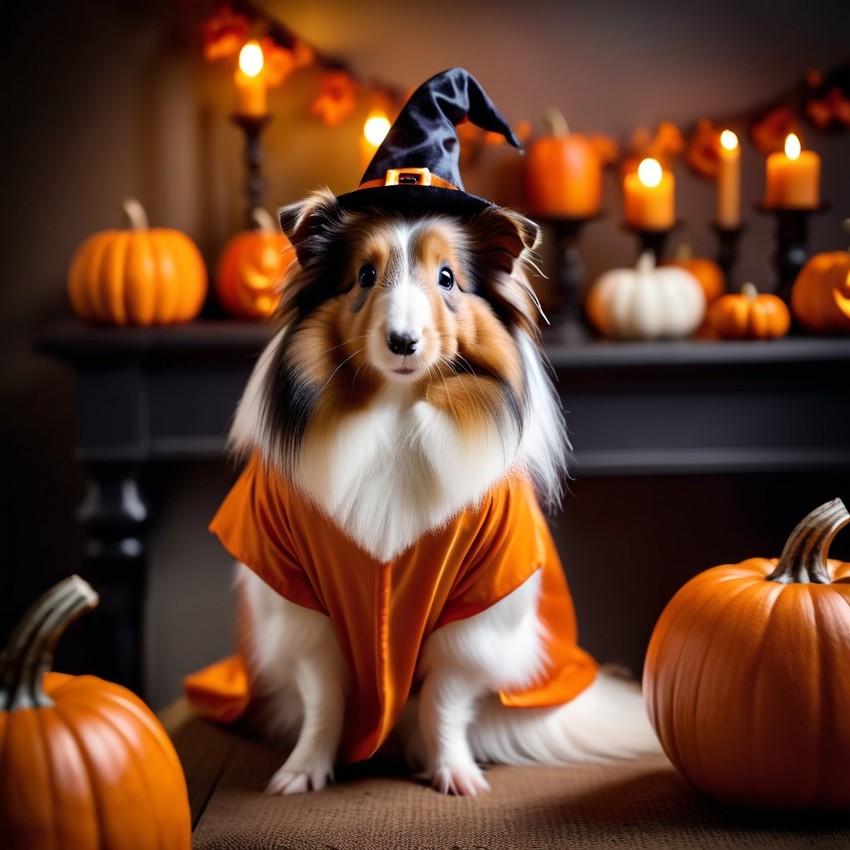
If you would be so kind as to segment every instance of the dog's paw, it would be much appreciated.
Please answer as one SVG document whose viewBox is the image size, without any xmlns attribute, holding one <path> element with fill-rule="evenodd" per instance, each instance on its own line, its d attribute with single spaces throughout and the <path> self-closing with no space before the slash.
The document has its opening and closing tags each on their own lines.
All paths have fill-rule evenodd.
<svg viewBox="0 0 850 850">
<path fill-rule="evenodd" d="M 487 792 L 491 789 L 481 770 L 473 761 L 467 764 L 458 764 L 444 765 L 435 769 L 431 777 L 431 786 L 442 793 L 467 796 L 475 796 L 481 793 Z"/>
<path fill-rule="evenodd" d="M 281 795 L 290 795 L 304 793 L 310 791 L 318 791 L 324 788 L 332 777 L 330 766 L 311 771 L 290 769 L 285 763 L 272 777 L 265 790 L 265 794 L 270 796 Z"/>
</svg>

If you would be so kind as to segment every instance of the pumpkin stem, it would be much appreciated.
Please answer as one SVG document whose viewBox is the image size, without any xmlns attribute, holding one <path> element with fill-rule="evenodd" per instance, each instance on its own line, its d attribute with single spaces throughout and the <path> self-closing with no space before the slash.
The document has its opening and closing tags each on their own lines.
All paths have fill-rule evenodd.
<svg viewBox="0 0 850 850">
<path fill-rule="evenodd" d="M 741 288 L 741 294 L 749 300 L 754 300 L 758 294 L 758 290 L 752 282 L 745 282 Z"/>
<path fill-rule="evenodd" d="M 560 138 L 569 134 L 570 130 L 567 122 L 560 110 L 555 107 L 549 107 L 544 112 L 542 118 L 544 129 L 547 135 Z"/>
<path fill-rule="evenodd" d="M 12 632 L 0 656 L 0 710 L 9 711 L 23 708 L 46 707 L 53 704 L 43 689 L 43 675 L 50 669 L 56 644 L 67 627 L 82 614 L 94 608 L 98 602 L 98 596 L 88 583 L 76 574 L 54 586 L 33 603 Z"/>
<path fill-rule="evenodd" d="M 678 244 L 675 256 L 675 260 L 678 262 L 688 262 L 693 259 L 693 249 L 690 243 L 686 242 L 682 242 Z"/>
<path fill-rule="evenodd" d="M 129 228 L 134 231 L 145 230 L 149 229 L 149 224 L 147 215 L 141 203 L 137 200 L 133 198 L 128 198 L 123 201 L 122 206 Z"/>
<path fill-rule="evenodd" d="M 806 516 L 793 530 L 786 543 L 776 568 L 766 579 L 784 584 L 795 583 L 811 583 L 830 584 L 831 580 L 827 568 L 828 551 L 835 534 L 850 521 L 850 514 L 841 500 L 837 498 L 819 507 Z"/>
<path fill-rule="evenodd" d="M 275 233 L 278 229 L 274 220 L 267 210 L 261 207 L 252 209 L 250 217 L 252 224 L 256 225 L 256 228 L 265 233 Z"/>
<path fill-rule="evenodd" d="M 654 251 L 648 250 L 641 253 L 636 263 L 635 269 L 639 273 L 647 273 L 652 272 L 656 265 L 656 259 Z"/>
</svg>

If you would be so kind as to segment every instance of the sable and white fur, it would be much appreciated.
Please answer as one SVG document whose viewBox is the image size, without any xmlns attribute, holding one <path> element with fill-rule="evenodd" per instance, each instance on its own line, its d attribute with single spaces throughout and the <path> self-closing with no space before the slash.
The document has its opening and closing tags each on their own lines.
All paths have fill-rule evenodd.
<svg viewBox="0 0 850 850">
<path fill-rule="evenodd" d="M 464 219 L 442 214 L 399 215 L 342 210 L 331 193 L 323 190 L 280 212 L 283 229 L 297 247 L 297 260 L 287 275 L 280 315 L 282 327 L 261 356 L 237 410 L 230 441 L 239 453 L 257 451 L 377 560 L 388 561 L 429 530 L 442 525 L 511 472 L 529 475 L 545 505 L 558 506 L 569 447 L 558 398 L 551 382 L 537 332 L 538 304 L 527 277 L 539 233 L 537 226 L 516 213 L 493 206 Z M 541 626 L 536 615 L 539 573 L 508 596 L 477 616 L 448 625 L 432 634 L 420 652 L 418 695 L 411 699 L 396 729 L 406 756 L 442 791 L 473 795 L 489 787 L 477 763 L 559 763 L 628 756 L 657 749 L 637 686 L 603 673 L 580 697 L 556 709 L 513 709 L 501 707 L 495 692 L 529 686 L 543 663 Z M 246 567 L 237 572 L 240 647 L 247 661 L 259 727 L 273 741 L 295 741 L 294 750 L 269 783 L 268 793 L 292 793 L 322 788 L 331 776 L 345 711 L 346 670 L 328 617 L 282 599 Z"/>
</svg>

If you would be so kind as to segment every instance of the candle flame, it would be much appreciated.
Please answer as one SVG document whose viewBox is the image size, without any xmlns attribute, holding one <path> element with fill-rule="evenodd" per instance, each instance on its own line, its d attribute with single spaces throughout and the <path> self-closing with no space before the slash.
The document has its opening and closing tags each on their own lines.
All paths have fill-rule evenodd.
<svg viewBox="0 0 850 850">
<path fill-rule="evenodd" d="M 641 161 L 637 171 L 639 180 L 643 185 L 651 188 L 657 186 L 661 183 L 663 172 L 661 165 L 656 159 L 650 158 L 646 158 Z"/>
<path fill-rule="evenodd" d="M 242 48 L 239 55 L 239 68 L 248 77 L 255 77 L 262 72 L 264 64 L 264 59 L 261 45 L 256 41 L 249 41 Z"/>
<path fill-rule="evenodd" d="M 801 144 L 799 139 L 793 132 L 787 136 L 785 143 L 785 153 L 788 158 L 794 160 L 799 158 L 801 151 Z"/>
<path fill-rule="evenodd" d="M 720 144 L 725 150 L 732 151 L 738 147 L 738 139 L 736 134 L 730 130 L 724 130 L 720 136 Z"/>
<path fill-rule="evenodd" d="M 369 114 L 363 126 L 363 135 L 367 142 L 376 147 L 382 143 L 390 128 L 391 124 L 386 114 L 381 111 L 376 111 Z"/>
</svg>

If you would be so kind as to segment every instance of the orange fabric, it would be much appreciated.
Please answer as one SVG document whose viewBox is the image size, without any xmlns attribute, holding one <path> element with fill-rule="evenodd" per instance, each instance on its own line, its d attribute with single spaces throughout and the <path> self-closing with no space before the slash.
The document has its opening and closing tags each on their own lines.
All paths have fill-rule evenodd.
<svg viewBox="0 0 850 850">
<path fill-rule="evenodd" d="M 544 570 L 539 613 L 548 631 L 549 667 L 540 681 L 524 691 L 499 694 L 503 704 L 521 707 L 559 704 L 574 698 L 592 682 L 596 673 L 596 662 L 577 645 L 577 628 L 572 602 L 557 552 L 529 482 L 510 477 L 439 529 L 432 530 L 391 561 L 382 564 L 358 546 L 310 500 L 303 498 L 254 456 L 226 498 L 210 526 L 227 550 L 288 600 L 328 615 L 352 679 L 339 758 L 347 763 L 370 757 L 387 738 L 414 685 L 415 670 L 421 647 L 435 628 L 478 614 L 516 589 L 538 569 Z M 231 721 L 247 704 L 247 679 L 239 659 L 227 659 L 187 680 L 187 692 L 196 709 L 212 719 Z"/>
</svg>

